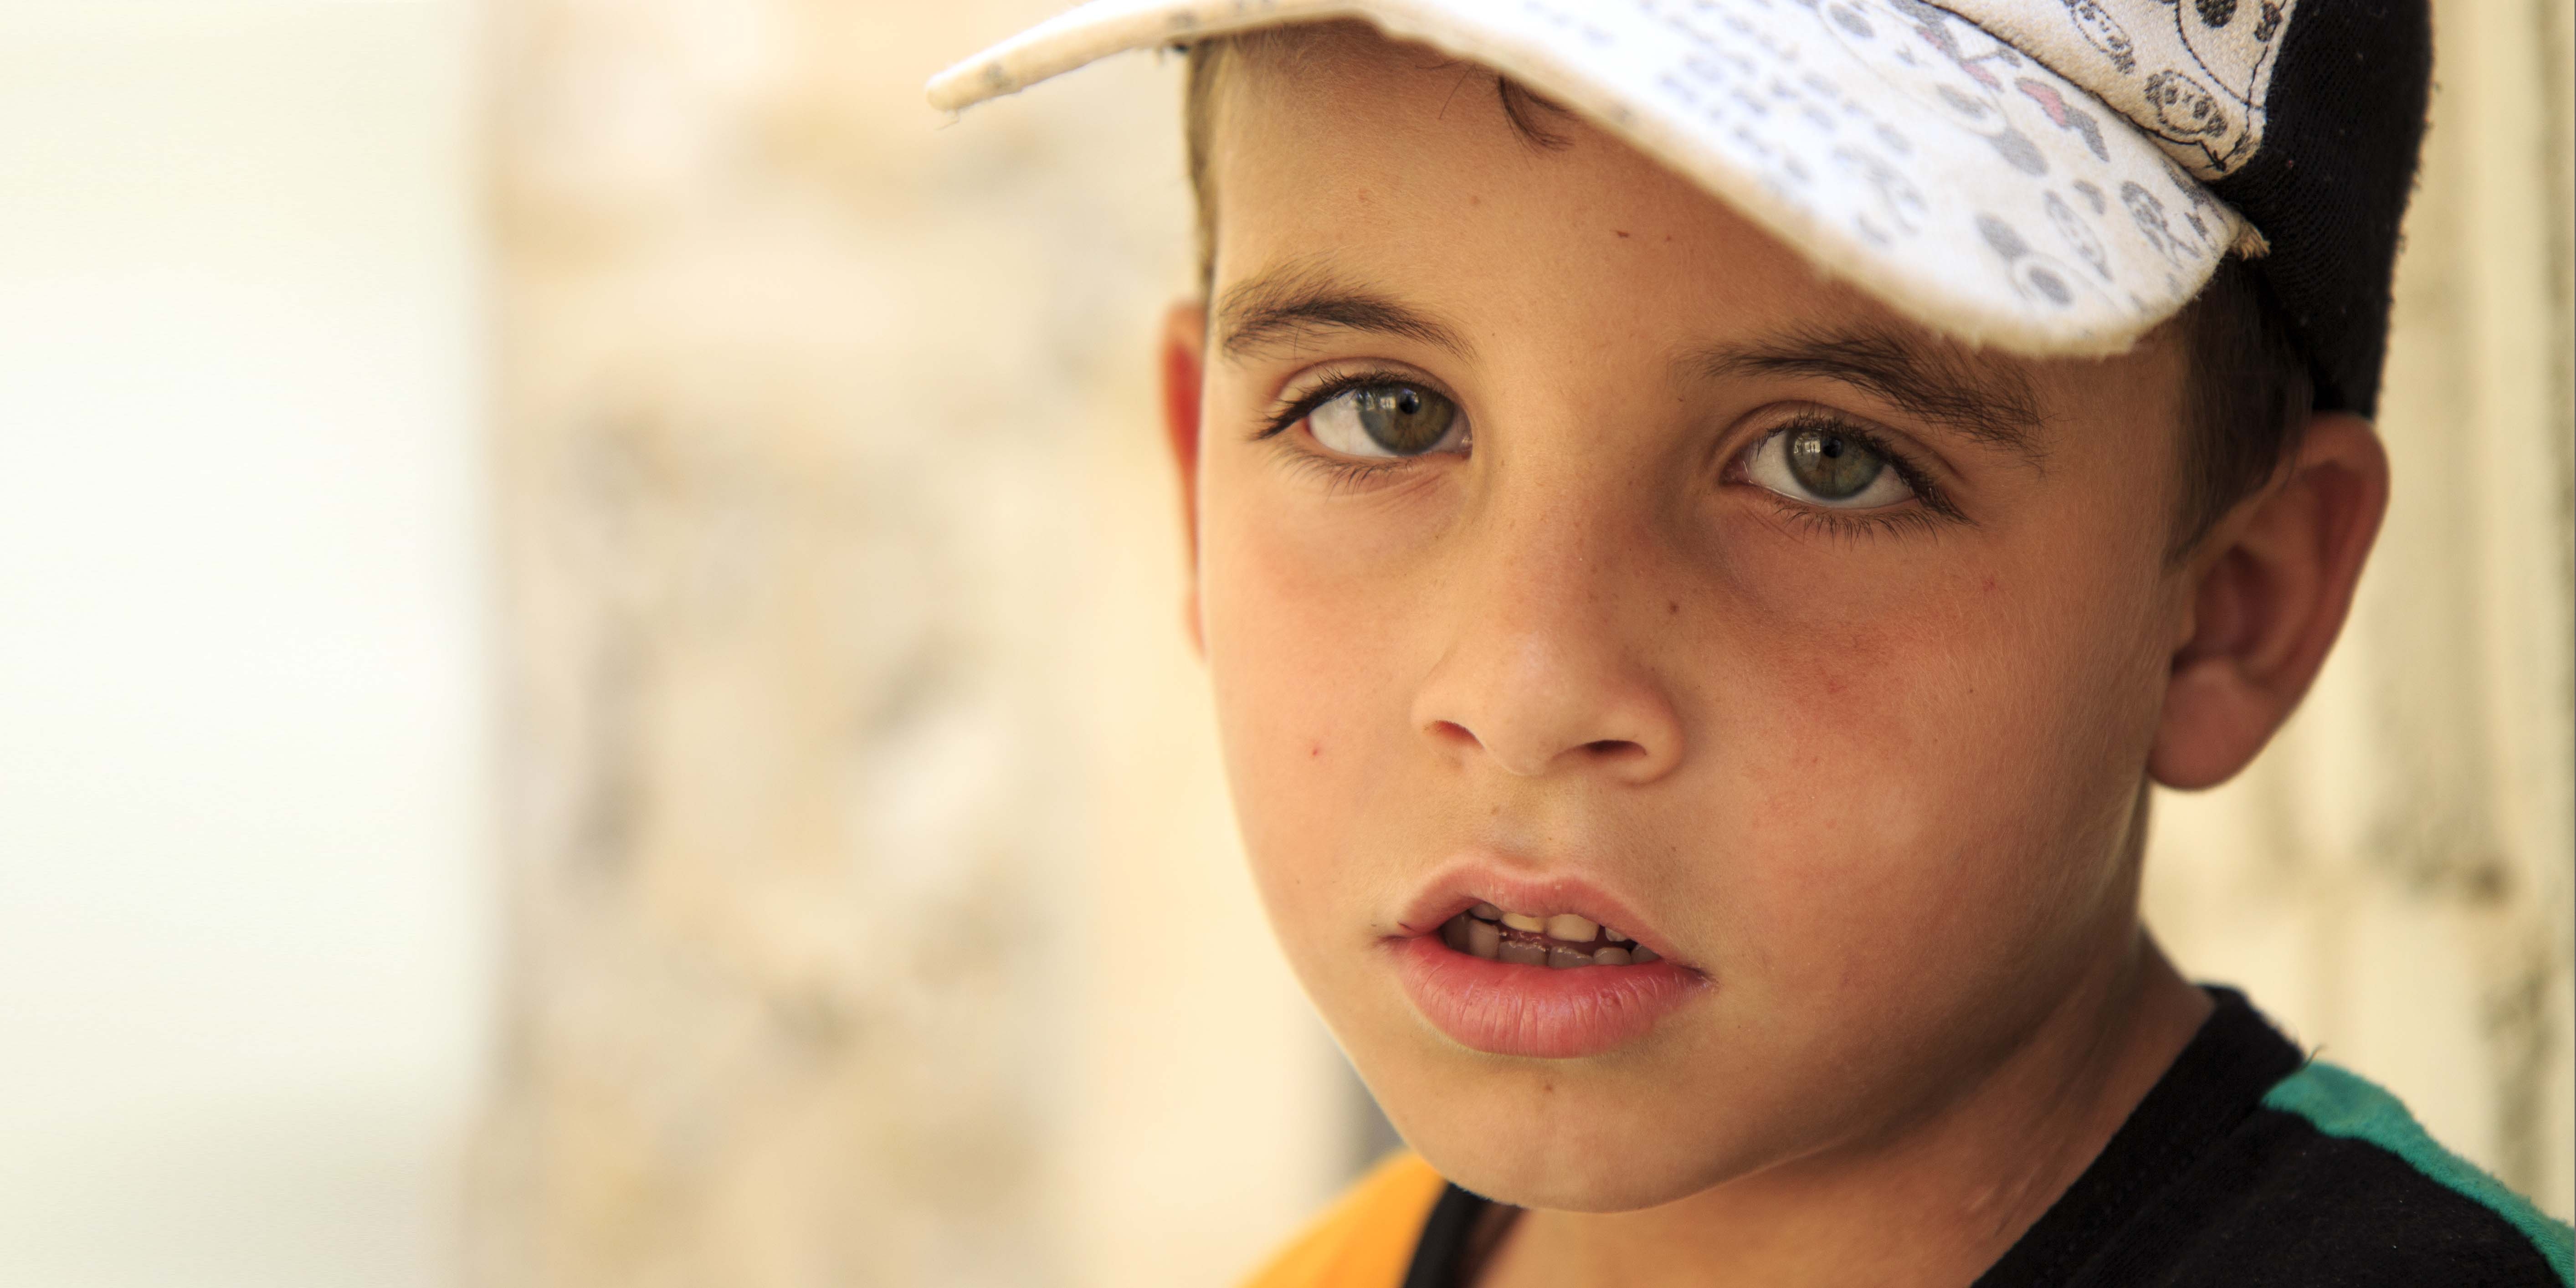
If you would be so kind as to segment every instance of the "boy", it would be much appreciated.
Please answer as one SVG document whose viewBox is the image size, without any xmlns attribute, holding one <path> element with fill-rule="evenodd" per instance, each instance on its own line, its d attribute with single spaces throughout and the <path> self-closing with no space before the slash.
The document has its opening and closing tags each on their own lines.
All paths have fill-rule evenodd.
<svg viewBox="0 0 2576 1288">
<path fill-rule="evenodd" d="M 1191 629 L 1209 668 L 1247 854 L 1285 953 L 1408 1145 L 1258 1277 L 1260 1285 L 2569 1283 L 2569 1232 L 2428 1140 L 2385 1092 L 2301 1054 L 2234 993 L 2187 984 L 2137 920 L 2148 783 L 2208 787 L 2238 772 L 2294 708 L 2337 634 L 2386 502 L 2388 465 L 2371 428 L 2395 244 L 2430 76 L 2422 5 L 2214 0 L 1682 0 L 1119 3 L 1082 7 L 934 80 L 933 102 L 955 108 L 1124 48 L 1187 41 L 1206 296 L 1173 311 L 1164 352 L 1167 419 L 1195 561 Z"/>
</svg>

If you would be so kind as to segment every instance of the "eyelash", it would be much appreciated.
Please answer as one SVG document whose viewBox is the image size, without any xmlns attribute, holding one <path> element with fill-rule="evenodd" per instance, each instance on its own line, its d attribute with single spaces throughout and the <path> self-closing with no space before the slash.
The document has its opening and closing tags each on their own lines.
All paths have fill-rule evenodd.
<svg viewBox="0 0 2576 1288">
<path fill-rule="evenodd" d="M 1278 439 L 1326 403 L 1352 390 L 1390 384 L 1410 384 L 1448 395 L 1436 385 L 1411 374 L 1388 370 L 1363 370 L 1337 375 L 1294 399 L 1283 398 L 1268 415 L 1265 426 L 1252 436 L 1254 442 Z M 1328 456 L 1282 438 L 1282 443 L 1298 467 L 1322 475 L 1330 492 L 1348 491 L 1411 466 L 1420 458 L 1393 458 L 1375 461 L 1350 460 Z"/>
<path fill-rule="evenodd" d="M 1777 506 L 1783 517 L 1821 534 L 1845 537 L 1866 537 L 1905 531 L 1936 532 L 1939 520 L 1966 521 L 1917 459 L 1885 438 L 1850 419 L 1812 411 L 1772 427 L 1746 453 L 1775 435 L 1809 428 L 1826 429 L 1857 440 L 1886 459 L 1921 504 L 1881 513 L 1849 513 L 1804 504 L 1766 488 L 1758 489 Z M 1429 384 L 1408 373 L 1373 368 L 1341 374 L 1292 399 L 1282 397 L 1253 438 L 1254 442 L 1279 438 L 1327 402 L 1353 390 L 1384 384 Z M 1416 458 L 1364 461 L 1342 460 L 1301 447 L 1289 446 L 1298 467 L 1322 474 L 1331 492 L 1350 490 L 1411 466 Z"/>
</svg>

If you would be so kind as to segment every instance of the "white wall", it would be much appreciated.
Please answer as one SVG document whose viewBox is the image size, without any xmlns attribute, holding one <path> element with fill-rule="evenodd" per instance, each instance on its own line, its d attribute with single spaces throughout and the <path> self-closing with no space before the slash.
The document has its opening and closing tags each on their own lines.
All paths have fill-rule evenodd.
<svg viewBox="0 0 2576 1288">
<path fill-rule="evenodd" d="M 46 1285 L 410 1285 L 446 1280 L 458 1135 L 481 1067 L 485 955 L 482 437 L 462 3 L 113 3 L 0 3 L 0 1279 Z"/>
</svg>

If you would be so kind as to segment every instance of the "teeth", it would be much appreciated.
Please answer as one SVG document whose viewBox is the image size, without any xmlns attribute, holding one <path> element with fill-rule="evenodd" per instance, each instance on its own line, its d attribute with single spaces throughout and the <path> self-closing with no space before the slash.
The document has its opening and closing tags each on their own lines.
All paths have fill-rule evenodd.
<svg viewBox="0 0 2576 1288">
<path fill-rule="evenodd" d="M 1551 916 L 1545 921 L 1546 933 L 1552 938 L 1570 943 L 1578 944 L 1591 942 L 1599 928 L 1597 924 L 1577 914 L 1565 913 Z"/>
<path fill-rule="evenodd" d="M 1504 911 L 1491 903 L 1480 903 L 1442 925 L 1441 937 L 1450 947 L 1489 960 L 1559 969 L 1646 964 L 1660 959 L 1652 950 L 1633 943 L 1621 932 L 1571 912 L 1544 916 Z M 1545 935 L 1544 943 L 1524 936 Z"/>
<path fill-rule="evenodd" d="M 1444 923 L 1441 929 L 1442 940 L 1451 949 L 1462 952 L 1467 951 L 1469 945 L 1467 924 L 1469 919 L 1463 916 L 1457 916 Z"/>
</svg>

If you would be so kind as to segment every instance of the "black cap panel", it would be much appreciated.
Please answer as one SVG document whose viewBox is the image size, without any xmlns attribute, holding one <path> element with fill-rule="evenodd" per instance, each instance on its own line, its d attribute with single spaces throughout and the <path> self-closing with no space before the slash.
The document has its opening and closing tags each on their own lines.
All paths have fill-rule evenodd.
<svg viewBox="0 0 2576 1288">
<path fill-rule="evenodd" d="M 2315 371 L 2318 409 L 2375 414 L 2385 351 L 2394 263 L 2406 206 L 2416 177 L 2431 80 L 2432 34 L 2428 0 L 2299 0 L 2269 83 L 2266 129 L 2260 150 L 2245 166 L 2209 186 L 2262 233 L 2273 249 L 2254 264 L 2272 287 Z"/>
</svg>

